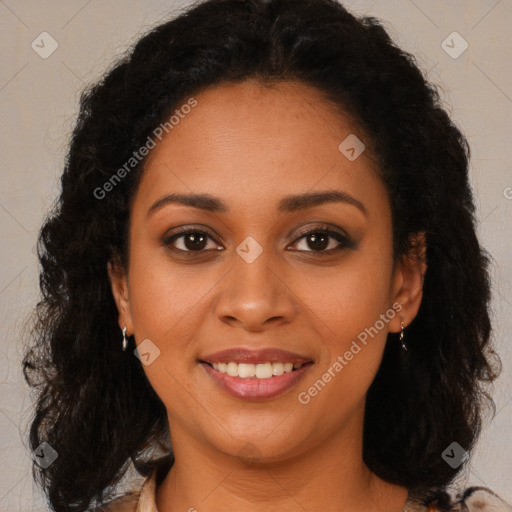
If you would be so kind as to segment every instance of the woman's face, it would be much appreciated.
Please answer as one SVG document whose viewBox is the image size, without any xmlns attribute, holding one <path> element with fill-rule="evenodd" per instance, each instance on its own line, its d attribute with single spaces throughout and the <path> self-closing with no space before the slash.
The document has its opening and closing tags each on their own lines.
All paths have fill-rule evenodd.
<svg viewBox="0 0 512 512">
<path fill-rule="evenodd" d="M 120 314 L 119 324 L 135 337 L 148 379 L 166 407 L 175 451 L 187 441 L 202 450 L 272 460 L 285 459 L 325 443 L 338 442 L 338 436 L 357 436 L 361 434 L 365 395 L 379 367 L 388 331 L 399 332 L 401 319 L 408 325 L 417 312 L 421 298 L 421 271 L 405 260 L 393 268 L 391 211 L 388 196 L 370 161 L 364 134 L 323 100 L 318 91 L 300 83 L 281 82 L 271 89 L 249 81 L 210 89 L 195 96 L 198 105 L 186 112 L 152 151 L 146 163 L 130 216 L 129 267 L 126 274 L 111 271 L 113 290 Z M 289 363 L 307 363 L 300 369 L 289 373 Z M 182 196 L 183 201 L 171 200 L 171 194 Z M 214 370 L 212 363 L 226 363 Z"/>
</svg>

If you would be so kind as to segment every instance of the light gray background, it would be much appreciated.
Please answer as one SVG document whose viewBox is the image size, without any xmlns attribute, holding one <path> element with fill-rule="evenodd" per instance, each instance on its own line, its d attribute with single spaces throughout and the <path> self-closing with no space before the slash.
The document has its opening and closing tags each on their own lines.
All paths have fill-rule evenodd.
<svg viewBox="0 0 512 512">
<path fill-rule="evenodd" d="M 38 267 L 33 248 L 43 216 L 56 197 L 68 139 L 76 117 L 79 93 L 88 82 L 95 81 L 140 34 L 188 3 L 158 0 L 139 1 L 59 0 L 54 1 L 0 0 L 0 36 L 1 40 L 0 95 L 2 154 L 0 169 L 0 233 L 2 250 L 0 256 L 0 349 L 0 451 L 0 512 L 47 510 L 40 491 L 33 483 L 30 470 L 32 454 L 26 449 L 25 435 L 30 417 L 30 398 L 21 374 L 21 328 L 37 300 L 38 288 Z M 441 86 L 446 107 L 468 138 L 472 151 L 471 179 L 475 190 L 481 240 L 493 256 L 495 340 L 503 363 L 503 373 L 495 387 L 496 417 L 485 429 L 471 463 L 458 485 L 487 485 L 512 504 L 512 391 L 511 380 L 512 358 L 512 267 L 511 248 L 512 220 L 511 123 L 512 108 L 511 55 L 512 2 L 508 0 L 434 1 L 421 0 L 361 1 L 352 0 L 344 3 L 354 14 L 369 14 L 381 18 L 397 43 L 415 56 L 431 80 Z M 467 50 L 456 59 L 444 52 L 441 44 L 455 30 L 468 44 Z M 58 49 L 45 60 L 30 46 L 33 41 L 39 42 L 41 32 L 48 32 L 58 43 Z M 462 41 L 456 38 L 446 40 L 454 52 L 462 48 Z"/>
</svg>

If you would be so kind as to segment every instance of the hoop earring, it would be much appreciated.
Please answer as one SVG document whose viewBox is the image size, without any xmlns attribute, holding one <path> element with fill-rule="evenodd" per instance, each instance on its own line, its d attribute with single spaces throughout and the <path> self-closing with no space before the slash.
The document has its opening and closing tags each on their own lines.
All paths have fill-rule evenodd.
<svg viewBox="0 0 512 512">
<path fill-rule="evenodd" d="M 128 343 L 126 336 L 126 333 L 127 327 L 125 326 L 122 331 L 123 336 L 122 345 L 122 350 L 125 351 L 127 351 L 126 350 Z"/>
<path fill-rule="evenodd" d="M 401 341 L 402 349 L 407 350 L 407 347 L 404 341 L 404 323 L 402 320 L 401 325 L 401 330 L 399 339 L 400 343 Z"/>
</svg>

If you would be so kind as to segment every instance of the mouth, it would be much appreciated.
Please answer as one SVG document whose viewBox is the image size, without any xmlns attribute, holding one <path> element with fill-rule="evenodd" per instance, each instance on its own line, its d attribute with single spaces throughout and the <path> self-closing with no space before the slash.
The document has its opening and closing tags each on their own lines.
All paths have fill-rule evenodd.
<svg viewBox="0 0 512 512">
<path fill-rule="evenodd" d="M 248 350 L 244 349 L 231 349 L 206 356 L 197 361 L 205 371 L 208 377 L 222 390 L 232 396 L 250 400 L 265 400 L 279 396 L 291 390 L 303 377 L 314 364 L 313 360 L 301 355 L 277 349 Z"/>
<path fill-rule="evenodd" d="M 229 395 L 247 400 L 265 400 L 279 396 L 291 390 L 313 366 L 314 362 L 310 357 L 293 352 L 276 348 L 261 348 L 259 349 L 239 347 L 224 350 L 203 356 L 197 361 L 204 370 L 209 379 L 221 390 Z"/>
</svg>

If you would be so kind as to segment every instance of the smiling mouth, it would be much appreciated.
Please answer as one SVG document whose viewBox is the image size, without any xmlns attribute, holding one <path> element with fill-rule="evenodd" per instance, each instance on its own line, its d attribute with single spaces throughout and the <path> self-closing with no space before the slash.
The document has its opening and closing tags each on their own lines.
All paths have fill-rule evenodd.
<svg viewBox="0 0 512 512">
<path fill-rule="evenodd" d="M 303 364 L 288 362 L 269 362 L 253 364 L 249 363 L 225 362 L 214 363 L 206 361 L 201 361 L 209 366 L 219 373 L 228 375 L 232 377 L 237 377 L 245 379 L 269 379 L 280 376 L 287 373 L 291 373 L 298 370 L 307 365 L 313 364 L 312 361 Z"/>
</svg>

